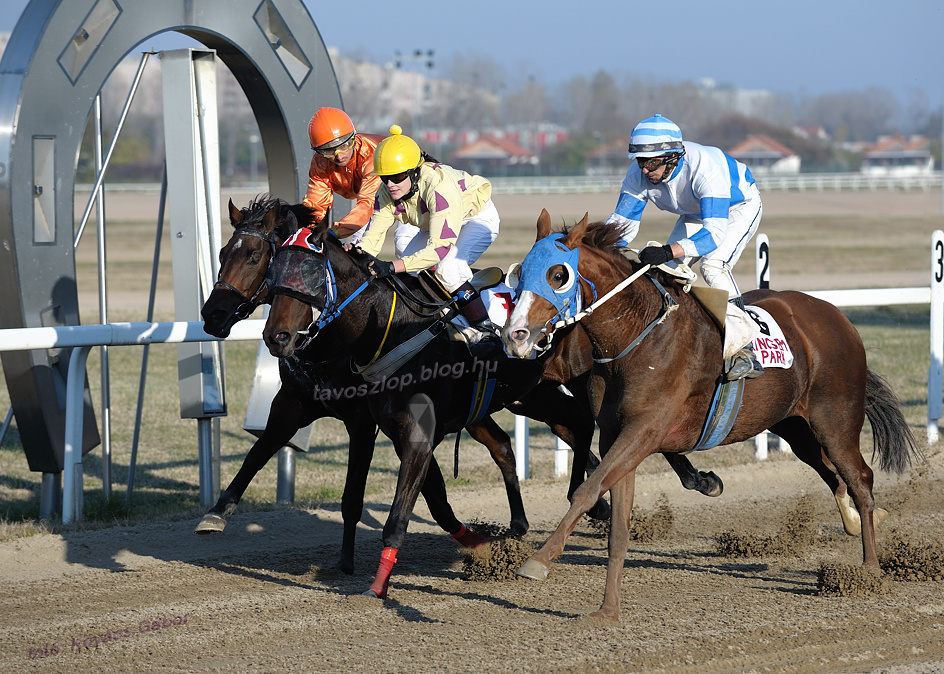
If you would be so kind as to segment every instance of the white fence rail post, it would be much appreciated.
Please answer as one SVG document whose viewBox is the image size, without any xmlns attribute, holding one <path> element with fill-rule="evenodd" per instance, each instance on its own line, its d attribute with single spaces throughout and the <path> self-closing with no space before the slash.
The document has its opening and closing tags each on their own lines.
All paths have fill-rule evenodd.
<svg viewBox="0 0 944 674">
<path fill-rule="evenodd" d="M 944 414 L 942 398 L 944 394 L 944 324 L 944 232 L 936 229 L 932 235 L 930 303 L 930 361 L 928 377 L 928 389 L 927 404 L 928 408 L 927 437 L 929 445 L 939 441 L 939 427 L 938 422 Z"/>
<path fill-rule="evenodd" d="M 515 415 L 515 446 L 516 468 L 517 476 L 520 482 L 529 478 L 529 422 L 528 418 L 520 415 Z"/>
</svg>

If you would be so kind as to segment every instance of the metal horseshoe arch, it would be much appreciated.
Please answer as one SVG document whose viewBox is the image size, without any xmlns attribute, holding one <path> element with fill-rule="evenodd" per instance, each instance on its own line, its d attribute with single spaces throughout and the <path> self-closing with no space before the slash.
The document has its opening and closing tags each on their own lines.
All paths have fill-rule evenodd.
<svg viewBox="0 0 944 674">
<path fill-rule="evenodd" d="M 310 150 L 306 129 L 312 110 L 323 105 L 341 107 L 340 91 L 328 53 L 310 13 L 299 0 L 31 0 L 21 15 L 0 62 L 0 288 L 0 328 L 49 327 L 79 324 L 73 243 L 75 175 L 82 139 L 98 93 L 115 67 L 142 42 L 159 33 L 175 31 L 191 37 L 213 50 L 235 76 L 250 102 L 267 156 L 280 158 L 268 164 L 269 189 L 274 195 L 301 195 L 306 187 Z M 3 368 L 22 443 L 32 470 L 51 474 L 62 471 L 68 350 L 3 352 Z M 86 398 L 84 453 L 99 443 L 89 394 Z"/>
</svg>

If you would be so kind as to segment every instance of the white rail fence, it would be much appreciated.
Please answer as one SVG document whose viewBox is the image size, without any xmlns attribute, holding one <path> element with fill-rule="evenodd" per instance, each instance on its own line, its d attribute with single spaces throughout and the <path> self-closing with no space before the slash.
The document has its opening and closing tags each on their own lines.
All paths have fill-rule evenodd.
<svg viewBox="0 0 944 674">
<path fill-rule="evenodd" d="M 844 190 L 928 190 L 942 187 L 942 171 L 933 171 L 922 175 L 873 175 L 856 172 L 837 173 L 755 174 L 755 179 L 761 191 L 780 190 L 807 191 Z M 519 194 L 618 193 L 624 173 L 602 175 L 554 176 L 490 177 L 493 194 Z M 161 185 L 142 183 L 109 183 L 108 192 L 159 193 Z M 226 185 L 226 191 L 242 190 L 258 194 L 268 191 L 268 183 L 259 182 L 250 184 Z M 81 193 L 88 192 L 90 185 L 76 185 L 76 191 Z"/>
<path fill-rule="evenodd" d="M 0 330 L 0 351 L 64 348 L 72 347 L 66 383 L 66 410 L 64 440 L 62 522 L 68 523 L 81 516 L 83 504 L 82 448 L 84 407 L 83 402 L 87 358 L 91 348 L 102 345 L 115 346 L 192 342 L 220 341 L 204 332 L 202 322 L 178 322 L 156 323 L 114 323 L 98 325 L 10 329 Z M 247 320 L 236 324 L 227 340 L 257 340 L 261 338 L 265 320 Z"/>
</svg>

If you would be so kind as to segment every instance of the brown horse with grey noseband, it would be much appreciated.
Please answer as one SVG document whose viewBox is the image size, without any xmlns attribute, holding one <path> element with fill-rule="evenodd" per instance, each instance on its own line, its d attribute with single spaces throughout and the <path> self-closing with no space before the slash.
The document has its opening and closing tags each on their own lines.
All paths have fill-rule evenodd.
<svg viewBox="0 0 944 674">
<path fill-rule="evenodd" d="M 543 580 L 583 512 L 608 490 L 611 494 L 611 522 L 607 574 L 603 602 L 595 616 L 617 621 L 624 559 L 628 546 L 636 467 L 650 454 L 687 452 L 697 445 L 721 371 L 721 333 L 700 304 L 660 272 L 629 261 L 619 251 L 620 233 L 615 227 L 583 220 L 564 233 L 552 234 L 546 210 L 538 221 L 538 241 L 521 266 L 518 303 L 502 334 L 508 353 L 527 358 L 537 341 L 554 331 L 560 319 L 580 319 L 596 351 L 589 392 L 600 433 L 601 465 L 575 493 L 571 507 L 547 542 L 517 570 L 520 576 Z M 882 379 L 867 368 L 864 346 L 853 325 L 835 306 L 802 293 L 761 290 L 745 294 L 745 302 L 765 309 L 780 325 L 795 358 L 789 369 L 768 368 L 763 376 L 746 382 L 739 415 L 721 445 L 742 441 L 768 429 L 786 439 L 797 457 L 817 471 L 839 502 L 849 490 L 860 518 L 864 566 L 879 569 L 874 527 L 873 472 L 861 455 L 858 436 L 868 415 L 881 468 L 902 473 L 919 451 L 895 396 Z M 599 298 L 592 312 L 585 312 L 585 298 Z"/>
</svg>

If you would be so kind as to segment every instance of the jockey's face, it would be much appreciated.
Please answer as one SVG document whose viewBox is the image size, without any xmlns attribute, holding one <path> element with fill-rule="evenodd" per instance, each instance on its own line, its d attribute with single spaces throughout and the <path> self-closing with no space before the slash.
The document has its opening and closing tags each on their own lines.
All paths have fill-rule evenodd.
<svg viewBox="0 0 944 674">
<path fill-rule="evenodd" d="M 395 200 L 399 199 L 406 195 L 410 190 L 411 186 L 411 180 L 407 171 L 394 176 L 381 176 L 381 180 L 387 187 L 390 193 L 391 197 Z"/>
</svg>

